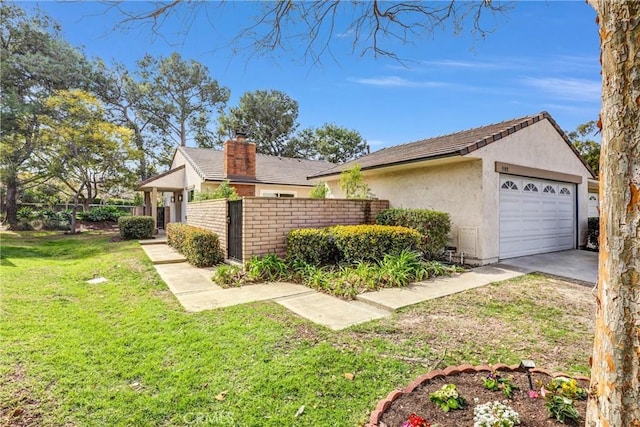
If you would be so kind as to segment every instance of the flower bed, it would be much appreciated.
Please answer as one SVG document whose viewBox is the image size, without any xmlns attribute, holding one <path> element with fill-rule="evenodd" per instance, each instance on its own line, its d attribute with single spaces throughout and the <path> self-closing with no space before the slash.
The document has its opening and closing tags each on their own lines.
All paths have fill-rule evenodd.
<svg viewBox="0 0 640 427">
<path fill-rule="evenodd" d="M 545 405 L 546 401 L 542 396 L 531 397 L 527 375 L 517 367 L 499 364 L 492 366 L 479 366 L 463 365 L 442 370 L 435 370 L 419 377 L 403 390 L 392 391 L 385 399 L 380 401 L 371 415 L 368 427 L 400 427 L 407 424 L 411 414 L 423 419 L 433 427 L 474 427 L 474 408 L 492 402 L 499 402 L 503 405 L 488 405 L 483 409 L 486 414 L 490 408 L 502 410 L 501 406 L 507 406 L 517 413 L 521 427 L 557 426 L 572 425 L 570 420 L 566 420 L 566 425 L 551 417 Z M 460 395 L 466 400 L 466 405 L 461 409 L 452 409 L 445 412 L 429 397 L 449 384 L 454 384 Z M 509 378 L 512 386 L 511 397 L 507 398 L 503 389 L 498 387 L 494 392 L 485 387 L 487 376 L 493 372 L 503 378 Z M 531 373 L 535 390 L 539 392 L 542 384 L 547 385 L 554 377 L 569 377 L 562 373 L 553 374 L 541 369 L 532 369 Z M 583 425 L 586 411 L 586 400 L 574 400 L 575 407 Z M 573 377 L 581 388 L 588 388 L 589 379 L 585 377 Z"/>
</svg>

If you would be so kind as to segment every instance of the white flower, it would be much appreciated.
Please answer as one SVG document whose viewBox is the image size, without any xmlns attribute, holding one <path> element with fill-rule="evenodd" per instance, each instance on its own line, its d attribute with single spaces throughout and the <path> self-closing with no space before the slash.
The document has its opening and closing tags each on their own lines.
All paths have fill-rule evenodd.
<svg viewBox="0 0 640 427">
<path fill-rule="evenodd" d="M 474 408 L 474 427 L 512 427 L 521 423 L 520 421 L 518 413 L 508 406 L 497 401 L 494 401 L 479 405 Z"/>
</svg>

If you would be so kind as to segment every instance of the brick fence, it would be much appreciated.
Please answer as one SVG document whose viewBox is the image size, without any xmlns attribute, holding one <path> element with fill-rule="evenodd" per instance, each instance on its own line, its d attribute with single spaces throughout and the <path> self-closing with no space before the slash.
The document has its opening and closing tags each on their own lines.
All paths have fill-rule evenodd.
<svg viewBox="0 0 640 427">
<path fill-rule="evenodd" d="M 380 211 L 389 208 L 388 200 L 361 200 L 246 197 L 243 199 L 243 260 L 247 260 L 254 256 L 261 256 L 270 253 L 276 253 L 281 256 L 286 253 L 286 235 L 290 230 L 302 228 L 328 227 L 326 226 L 375 223 L 376 216 Z M 192 225 L 208 229 L 218 234 L 223 251 L 227 252 L 227 207 L 226 200 L 213 200 L 211 201 L 189 203 L 187 209 L 187 222 Z"/>
<path fill-rule="evenodd" d="M 187 203 L 187 224 L 209 230 L 217 234 L 219 239 L 221 249 L 226 257 L 227 251 L 227 211 L 228 207 L 226 199 L 211 200 L 194 202 Z"/>
</svg>

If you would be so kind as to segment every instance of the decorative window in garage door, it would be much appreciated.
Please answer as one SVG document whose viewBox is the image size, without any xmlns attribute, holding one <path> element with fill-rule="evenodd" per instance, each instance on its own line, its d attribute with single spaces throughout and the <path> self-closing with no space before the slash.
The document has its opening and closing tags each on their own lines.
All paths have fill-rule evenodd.
<svg viewBox="0 0 640 427">
<path fill-rule="evenodd" d="M 536 185 L 532 183 L 528 183 L 524 188 L 524 191 L 534 192 L 538 192 L 538 189 Z"/>
<path fill-rule="evenodd" d="M 543 193 L 547 193 L 554 194 L 556 193 L 555 189 L 550 185 L 544 186 Z"/>
<path fill-rule="evenodd" d="M 571 193 L 569 189 L 565 187 L 562 187 L 560 190 L 559 194 L 562 195 L 570 195 Z"/>
<path fill-rule="evenodd" d="M 502 189 L 513 190 L 518 190 L 518 188 L 516 184 L 512 181 L 508 180 L 503 183 L 501 187 Z"/>
</svg>

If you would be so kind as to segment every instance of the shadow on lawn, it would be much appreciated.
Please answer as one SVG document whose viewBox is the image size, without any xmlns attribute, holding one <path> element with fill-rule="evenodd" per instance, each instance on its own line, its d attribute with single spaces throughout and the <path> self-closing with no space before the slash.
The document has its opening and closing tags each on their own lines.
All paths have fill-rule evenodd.
<svg viewBox="0 0 640 427">
<path fill-rule="evenodd" d="M 2 235 L 2 249 L 0 253 L 0 266 L 16 267 L 12 260 L 33 258 L 63 260 L 73 260 L 89 258 L 104 253 L 108 253 L 121 250 L 118 244 L 105 245 L 105 241 L 112 237 L 114 233 L 104 233 L 102 238 L 96 241 L 93 233 L 82 233 L 73 235 L 61 234 L 56 236 L 39 236 L 35 234 L 20 233 L 20 236 L 8 235 Z"/>
</svg>

